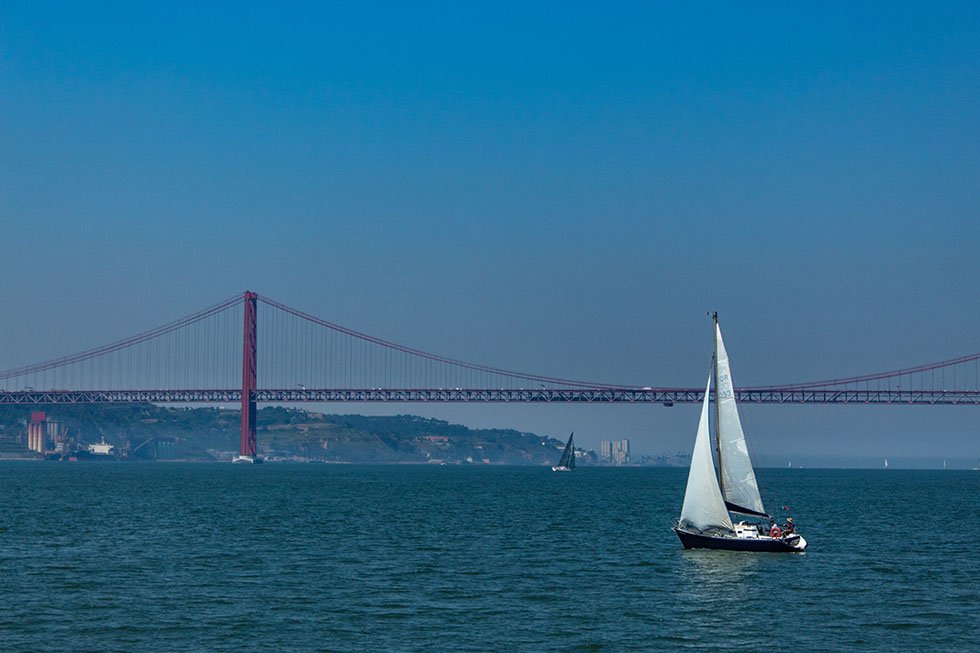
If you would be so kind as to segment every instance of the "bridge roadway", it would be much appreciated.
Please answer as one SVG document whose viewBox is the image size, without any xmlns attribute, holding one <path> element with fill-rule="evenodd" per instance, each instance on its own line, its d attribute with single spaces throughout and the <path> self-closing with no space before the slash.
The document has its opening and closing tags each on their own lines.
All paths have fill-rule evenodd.
<svg viewBox="0 0 980 653">
<path fill-rule="evenodd" d="M 315 389 L 311 388 L 254 390 L 252 399 L 261 403 L 325 403 L 354 402 L 399 403 L 592 403 L 657 404 L 668 406 L 680 403 L 700 403 L 705 390 L 694 388 L 657 388 L 599 387 L 591 388 L 484 389 Z M 830 404 L 889 405 L 980 405 L 980 390 L 896 390 L 829 388 L 756 387 L 736 389 L 737 401 L 747 404 Z M 241 403 L 242 389 L 160 389 L 155 390 L 48 390 L 0 391 L 0 405 L 167 403 Z"/>
</svg>

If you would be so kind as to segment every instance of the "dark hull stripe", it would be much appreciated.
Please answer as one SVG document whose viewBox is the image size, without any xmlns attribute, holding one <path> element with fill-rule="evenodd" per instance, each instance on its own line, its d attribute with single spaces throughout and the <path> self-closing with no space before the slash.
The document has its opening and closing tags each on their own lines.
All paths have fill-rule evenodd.
<svg viewBox="0 0 980 653">
<path fill-rule="evenodd" d="M 784 541 L 765 538 L 755 539 L 745 539 L 729 537 L 717 537 L 692 533 L 674 528 L 685 549 L 702 548 L 722 550 L 768 552 L 796 552 L 800 550 L 791 546 Z"/>
</svg>

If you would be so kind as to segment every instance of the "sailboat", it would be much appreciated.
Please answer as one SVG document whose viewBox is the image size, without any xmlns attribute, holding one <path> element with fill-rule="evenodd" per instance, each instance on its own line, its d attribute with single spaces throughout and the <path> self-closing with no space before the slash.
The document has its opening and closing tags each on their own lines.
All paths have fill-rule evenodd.
<svg viewBox="0 0 980 653">
<path fill-rule="evenodd" d="M 707 381 L 681 515 L 674 528 L 684 547 L 767 552 L 784 552 L 803 551 L 807 545 L 805 539 L 795 531 L 795 527 L 781 529 L 773 524 L 771 528 L 759 522 L 733 521 L 732 514 L 773 521 L 763 505 L 738 414 L 729 360 L 715 313 L 714 318 L 714 353 L 711 372 Z M 714 379 L 714 446 L 718 459 L 717 476 L 712 456 L 711 435 L 709 431 L 709 410 L 712 382 Z"/>
<path fill-rule="evenodd" d="M 573 471 L 575 468 L 575 464 L 574 445 L 573 441 L 574 431 L 570 435 L 558 465 L 552 467 L 552 471 Z"/>
</svg>

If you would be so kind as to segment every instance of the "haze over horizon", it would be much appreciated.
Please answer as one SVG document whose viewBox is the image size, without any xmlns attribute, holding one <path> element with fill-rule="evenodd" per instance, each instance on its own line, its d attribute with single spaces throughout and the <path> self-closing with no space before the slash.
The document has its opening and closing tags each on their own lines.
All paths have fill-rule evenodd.
<svg viewBox="0 0 980 653">
<path fill-rule="evenodd" d="M 636 3 L 544 3 L 315 5 L 85 4 L 40 2 L 0 9 L 0 212 L 4 310 L 0 315 L 0 370 L 44 360 L 133 335 L 249 289 L 357 331 L 453 358 L 547 375 L 647 386 L 699 386 L 712 356 L 709 310 L 719 311 L 737 386 L 800 382 L 902 368 L 980 351 L 976 326 L 980 231 L 980 7 L 974 3 L 788 6 L 708 4 L 693 8 Z M 740 409 L 756 454 L 773 466 L 868 463 L 969 466 L 980 460 L 976 407 L 761 406 Z M 517 428 L 597 448 L 602 439 L 629 437 L 638 453 L 689 451 L 696 427 L 696 406 L 346 405 L 310 406 L 330 413 L 415 413 L 479 427 Z"/>
</svg>

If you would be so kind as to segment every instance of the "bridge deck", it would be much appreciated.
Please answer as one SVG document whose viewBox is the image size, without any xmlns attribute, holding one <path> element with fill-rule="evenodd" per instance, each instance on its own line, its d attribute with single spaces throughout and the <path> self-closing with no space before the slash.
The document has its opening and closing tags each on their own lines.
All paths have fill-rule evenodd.
<svg viewBox="0 0 980 653">
<path fill-rule="evenodd" d="M 602 387 L 598 388 L 477 389 L 456 388 L 452 389 L 371 388 L 363 389 L 259 389 L 252 392 L 252 399 L 264 403 L 328 403 L 351 402 L 435 403 L 628 403 L 669 405 L 702 402 L 704 390 L 693 388 L 657 388 L 647 389 Z M 980 405 L 980 392 L 971 390 L 867 390 L 831 388 L 749 388 L 736 390 L 737 401 L 747 404 L 869 404 L 894 405 Z M 241 403 L 242 391 L 238 389 L 161 390 L 97 390 L 77 391 L 61 390 L 0 392 L 0 405 L 72 404 L 89 403 Z"/>
</svg>

